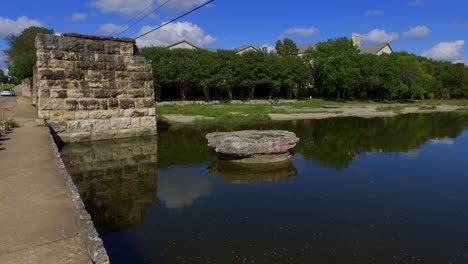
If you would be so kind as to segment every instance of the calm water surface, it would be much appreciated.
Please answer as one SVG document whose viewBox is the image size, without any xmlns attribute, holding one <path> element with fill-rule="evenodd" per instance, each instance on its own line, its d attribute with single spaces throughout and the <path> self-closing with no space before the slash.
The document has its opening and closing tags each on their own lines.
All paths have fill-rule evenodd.
<svg viewBox="0 0 468 264">
<path fill-rule="evenodd" d="M 348 118 L 310 121 L 284 122 L 233 127 L 194 127 L 166 131 L 157 138 L 150 138 L 67 145 L 62 151 L 65 162 L 76 183 L 106 247 L 112 263 L 153 263 L 157 264 L 188 263 L 338 263 L 468 263 L 468 129 L 468 115 L 463 114 L 403 115 L 397 118 L 375 119 Z M 281 167 L 241 170 L 216 161 L 215 155 L 206 145 L 205 134 L 214 131 L 253 129 L 286 129 L 294 132 L 302 139 L 294 151 L 292 163 Z"/>
</svg>

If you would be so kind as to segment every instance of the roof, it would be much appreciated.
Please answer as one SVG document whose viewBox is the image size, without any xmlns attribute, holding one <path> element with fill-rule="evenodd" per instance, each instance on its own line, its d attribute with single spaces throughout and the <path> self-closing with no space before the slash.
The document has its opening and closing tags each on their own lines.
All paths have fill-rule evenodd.
<svg viewBox="0 0 468 264">
<path fill-rule="evenodd" d="M 192 44 L 189 42 L 185 40 L 181 40 L 183 41 L 180 41 L 171 45 L 170 45 L 165 48 L 170 48 L 176 46 L 180 44 L 185 43 L 195 48 L 196 49 L 201 49 L 201 48 L 197 46 Z"/>
<path fill-rule="evenodd" d="M 390 44 L 386 43 L 382 43 L 382 44 L 364 45 L 359 48 L 361 52 L 361 53 L 366 54 L 374 54 L 374 55 L 381 51 L 383 49 L 388 45 Z"/>
<path fill-rule="evenodd" d="M 315 43 L 311 44 L 306 44 L 298 46 L 298 54 L 304 54 L 307 50 L 311 48 L 314 49 L 316 48 L 317 44 Z"/>
<path fill-rule="evenodd" d="M 391 48 L 388 43 L 380 43 L 382 44 L 364 45 L 358 48 L 363 54 L 376 54 L 386 47 L 387 45 Z M 298 54 L 304 54 L 309 48 L 315 49 L 317 45 L 317 43 L 313 43 L 311 44 L 307 44 L 298 46 Z"/>
<path fill-rule="evenodd" d="M 244 46 L 239 48 L 232 49 L 236 52 L 240 52 L 249 48 L 252 48 L 258 51 L 258 49 L 252 45 L 246 45 L 248 46 Z"/>
</svg>

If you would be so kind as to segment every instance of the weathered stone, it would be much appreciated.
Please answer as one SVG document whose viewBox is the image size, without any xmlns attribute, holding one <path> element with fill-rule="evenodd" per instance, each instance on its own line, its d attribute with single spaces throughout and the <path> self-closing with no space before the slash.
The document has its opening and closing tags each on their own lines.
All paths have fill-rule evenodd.
<svg viewBox="0 0 468 264">
<path fill-rule="evenodd" d="M 128 129 L 132 127 L 131 124 L 131 118 L 112 118 L 111 121 L 111 129 L 116 130 Z"/>
<path fill-rule="evenodd" d="M 64 74 L 64 70 L 55 70 L 45 69 L 41 69 L 39 70 L 38 71 L 38 75 L 41 81 L 42 80 L 63 80 L 65 75 Z"/>
<path fill-rule="evenodd" d="M 67 142 L 116 138 L 156 134 L 155 106 L 152 76 L 152 66 L 146 63 L 143 57 L 136 55 L 138 51 L 133 40 L 127 39 L 83 35 L 66 33 L 61 36 L 51 36 L 45 35 L 38 38 L 37 55 L 38 59 L 34 87 L 38 87 L 35 93 L 38 98 L 37 103 L 39 111 L 38 116 L 52 122 L 67 122 L 66 130 L 62 126 L 58 134 Z"/>
<path fill-rule="evenodd" d="M 65 77 L 66 79 L 75 80 L 83 80 L 84 78 L 84 73 L 82 71 L 76 70 L 66 70 L 65 73 Z"/>
<path fill-rule="evenodd" d="M 112 99 L 108 99 L 108 107 L 112 109 L 114 108 L 118 108 L 119 106 L 119 104 L 118 99 L 116 99 L 110 98 Z"/>
<path fill-rule="evenodd" d="M 82 132 L 91 132 L 93 129 L 93 123 L 89 120 L 79 120 L 75 121 L 68 121 L 67 124 L 67 132 L 71 133 Z"/>
<path fill-rule="evenodd" d="M 67 107 L 66 110 L 72 111 L 77 110 L 78 110 L 79 106 L 78 101 L 76 100 L 66 100 L 65 103 Z"/>
<path fill-rule="evenodd" d="M 141 117 L 140 121 L 141 125 L 141 127 L 155 127 L 156 125 L 156 118 L 153 116 L 147 116 L 145 117 Z"/>
<path fill-rule="evenodd" d="M 47 123 L 54 132 L 58 133 L 66 131 L 67 127 L 67 123 L 62 121 L 48 121 Z"/>
<path fill-rule="evenodd" d="M 60 90 L 52 89 L 54 90 L 50 90 L 50 97 L 53 98 L 67 98 L 67 90 Z"/>
<path fill-rule="evenodd" d="M 86 42 L 82 39 L 73 38 L 65 37 L 60 37 L 58 40 L 58 49 L 63 51 L 72 52 L 80 52 L 84 51 L 85 43 Z"/>
<path fill-rule="evenodd" d="M 126 109 L 133 108 L 135 107 L 135 103 L 134 100 L 126 99 L 120 99 L 119 101 L 119 105 L 121 109 Z"/>
<path fill-rule="evenodd" d="M 206 136 L 208 140 L 208 147 L 214 147 L 220 158 L 230 160 L 241 160 L 241 162 L 257 163 L 272 162 L 277 162 L 286 159 L 288 159 L 290 150 L 295 147 L 299 140 L 294 133 L 286 131 L 272 130 L 267 131 L 249 130 L 251 131 L 221 132 L 211 133 Z M 277 157 L 277 160 L 273 155 L 285 154 Z"/>
</svg>

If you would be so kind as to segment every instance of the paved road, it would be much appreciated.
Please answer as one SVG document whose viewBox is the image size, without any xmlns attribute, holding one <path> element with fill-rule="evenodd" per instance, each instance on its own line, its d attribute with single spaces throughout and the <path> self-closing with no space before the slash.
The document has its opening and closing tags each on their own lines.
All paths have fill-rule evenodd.
<svg viewBox="0 0 468 264">
<path fill-rule="evenodd" d="M 13 115 L 16 110 L 17 106 L 16 101 L 17 97 L 21 95 L 21 91 L 18 85 L 17 87 L 15 87 L 16 96 L 0 96 L 0 121 L 3 117 L 2 114 L 3 110 L 5 115 L 5 118 L 9 118 Z M 7 108 L 4 110 L 3 109 Z"/>
</svg>

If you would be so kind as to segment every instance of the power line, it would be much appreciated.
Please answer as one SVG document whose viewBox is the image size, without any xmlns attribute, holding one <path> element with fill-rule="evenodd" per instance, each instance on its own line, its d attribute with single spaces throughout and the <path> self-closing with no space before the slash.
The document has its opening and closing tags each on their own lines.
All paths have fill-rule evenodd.
<svg viewBox="0 0 468 264">
<path fill-rule="evenodd" d="M 118 36 L 129 30 L 131 28 L 143 20 L 150 15 L 156 11 L 160 9 L 173 0 L 166 0 L 164 3 L 156 7 L 145 14 L 133 23 L 130 25 L 128 25 L 124 28 L 125 29 L 117 34 Z M 142 13 L 144 11 L 143 9 Z"/>
<path fill-rule="evenodd" d="M 196 11 L 211 3 L 215 1 L 216 0 L 211 0 L 183 14 L 168 22 L 164 23 L 164 24 L 153 29 L 145 33 L 138 36 L 139 37 L 134 38 L 135 40 L 147 35 L 169 24 Z"/>
</svg>

